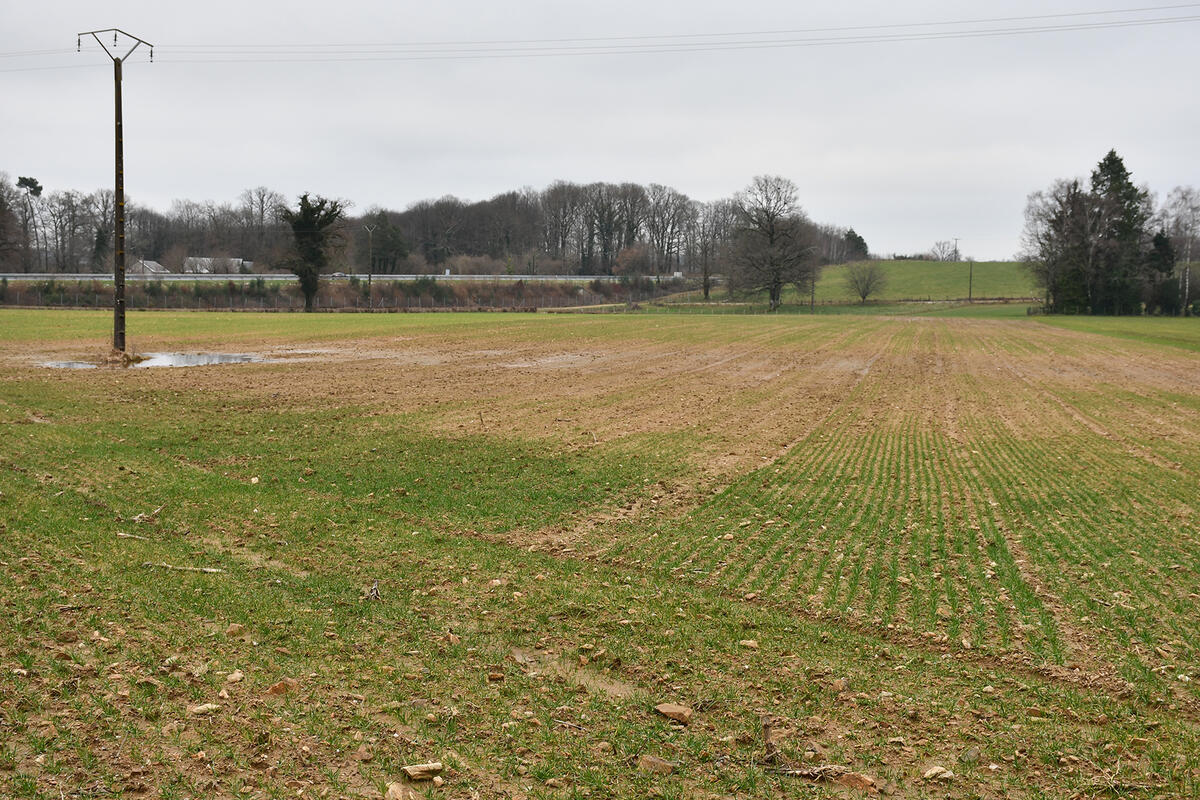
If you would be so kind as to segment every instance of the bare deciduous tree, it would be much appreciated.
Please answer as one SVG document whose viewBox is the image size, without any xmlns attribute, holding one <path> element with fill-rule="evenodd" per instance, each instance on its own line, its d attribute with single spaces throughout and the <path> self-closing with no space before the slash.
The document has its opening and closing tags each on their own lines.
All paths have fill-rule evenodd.
<svg viewBox="0 0 1200 800">
<path fill-rule="evenodd" d="M 557 181 L 545 189 L 540 195 L 543 217 L 543 246 L 548 255 L 554 259 L 567 260 L 572 243 L 577 237 L 583 207 L 585 202 L 583 187 L 569 182 Z"/>
<path fill-rule="evenodd" d="M 931 255 L 934 260 L 943 262 L 958 261 L 958 254 L 954 241 L 944 240 L 935 242 L 931 251 Z"/>
<path fill-rule="evenodd" d="M 736 198 L 738 223 L 733 245 L 729 278 L 732 291 L 767 291 L 770 311 L 779 308 L 784 286 L 790 283 L 802 288 L 808 286 L 816 268 L 813 252 L 813 227 L 804 216 L 798 202 L 798 189 L 792 181 L 779 176 L 758 176 Z"/>
<path fill-rule="evenodd" d="M 670 272 L 677 265 L 693 212 L 692 203 L 688 197 L 672 188 L 658 184 L 650 184 L 647 193 L 648 202 L 645 218 L 645 228 L 652 261 L 651 268 L 658 272 Z"/>
<path fill-rule="evenodd" d="M 865 304 L 868 298 L 882 291 L 886 284 L 886 274 L 880 264 L 876 262 L 861 262 L 848 265 L 845 274 L 845 282 L 847 290 L 853 295 L 858 296 L 861 304 Z"/>
<path fill-rule="evenodd" d="M 697 209 L 693 234 L 695 259 L 699 264 L 704 299 L 709 300 L 714 273 L 719 271 L 719 261 L 733 234 L 737 219 L 737 207 L 734 201 L 726 199 L 705 204 Z"/>
<path fill-rule="evenodd" d="M 1168 197 L 1165 210 L 1167 229 L 1173 240 L 1176 251 L 1183 257 L 1183 272 L 1180 290 L 1182 305 L 1185 311 L 1190 309 L 1192 292 L 1190 284 L 1192 259 L 1200 252 L 1200 191 L 1190 186 L 1177 186 Z"/>
</svg>

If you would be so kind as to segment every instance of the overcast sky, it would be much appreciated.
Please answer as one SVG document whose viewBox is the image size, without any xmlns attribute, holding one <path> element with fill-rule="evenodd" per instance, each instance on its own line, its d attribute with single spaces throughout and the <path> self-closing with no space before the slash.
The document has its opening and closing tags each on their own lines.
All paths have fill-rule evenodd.
<svg viewBox="0 0 1200 800">
<path fill-rule="evenodd" d="M 0 2 L 4 33 L 0 58 L 0 171 L 39 178 L 48 191 L 112 187 L 112 63 L 94 40 L 75 53 L 76 32 L 117 26 L 155 44 L 154 63 L 139 49 L 124 65 L 126 187 L 130 200 L 165 210 L 173 199 L 232 201 L 246 188 L 263 184 L 293 198 L 304 190 L 350 200 L 358 213 L 376 205 L 400 210 L 416 200 L 450 194 L 473 201 L 525 186 L 540 188 L 555 180 L 665 183 L 701 201 L 727 197 L 762 173 L 785 175 L 799 185 L 804 209 L 817 221 L 855 227 L 877 254 L 923 252 L 937 240 L 960 238 L 963 253 L 981 259 L 1006 259 L 1017 253 L 1026 195 L 1060 177 L 1085 176 L 1111 147 L 1160 199 L 1178 184 L 1200 185 L 1200 108 L 1194 100 L 1200 21 L 994 36 L 830 44 L 830 38 L 944 33 L 1200 17 L 1200 3 L 1099 15 L 921 27 L 865 27 L 1149 8 L 1131 0 L 1020 0 L 1009 2 L 843 0 L 839 3 L 615 0 L 577 5 L 558 0 L 424 3 L 344 0 L 316 12 L 297 2 Z M 497 57 L 496 50 L 539 48 L 537 56 Z M 799 39 L 820 40 L 811 46 L 778 46 Z M 607 54 L 582 54 L 581 47 L 603 48 Z"/>
</svg>

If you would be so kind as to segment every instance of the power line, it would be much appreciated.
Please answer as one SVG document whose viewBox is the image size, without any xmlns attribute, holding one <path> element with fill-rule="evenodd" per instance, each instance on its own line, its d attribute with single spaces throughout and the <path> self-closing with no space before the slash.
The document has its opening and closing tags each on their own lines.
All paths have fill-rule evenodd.
<svg viewBox="0 0 1200 800">
<path fill-rule="evenodd" d="M 77 64 L 46 66 L 16 68 L 0 69 L 0 73 L 9 73 L 30 72 L 60 70 L 87 69 L 94 69 L 104 65 L 100 63 L 92 63 L 90 64 Z"/>
<path fill-rule="evenodd" d="M 331 44 L 314 43 L 294 44 L 181 44 L 172 46 L 174 50 L 194 50 L 201 51 L 222 48 L 277 48 L 302 47 L 306 49 L 327 48 L 387 47 L 391 48 L 492 45 L 547 44 L 559 43 L 652 40 L 666 40 L 754 36 L 777 36 L 811 33 L 830 33 L 929 27 L 939 27 L 1016 22 L 1174 10 L 1200 7 L 1200 2 L 1119 9 L 1078 12 L 911 23 L 899 23 L 868 25 L 685 34 L 675 34 L 525 39 L 418 41 L 390 43 L 353 43 Z"/>
<path fill-rule="evenodd" d="M 1008 37 L 1035 34 L 1077 32 L 1200 22 L 1200 15 L 1053 26 L 1032 26 L 996 29 L 841 37 L 817 37 L 801 39 L 755 39 L 715 42 L 658 42 L 645 44 L 542 47 L 470 47 L 400 51 L 384 50 L 347 50 L 315 55 L 301 55 L 302 51 L 217 51 L 207 54 L 192 53 L 193 58 L 163 58 L 171 63 L 266 63 L 472 60 L 514 58 L 660 54 L 803 48 Z M 204 55 L 233 55 L 233 58 L 211 58 Z"/>
<path fill-rule="evenodd" d="M 73 52 L 65 48 L 56 48 L 54 49 L 28 50 L 22 51 L 0 52 L 0 58 L 19 57 L 68 54 Z"/>
<path fill-rule="evenodd" d="M 1200 7 L 1200 2 L 1124 9 L 918 23 L 905 23 L 729 33 L 678 34 L 564 38 L 358 44 L 320 44 L 182 45 L 169 48 L 161 60 L 173 64 L 228 63 L 304 63 L 475 60 L 562 57 L 668 54 L 875 45 L 896 43 L 1009 37 L 1053 33 L 1072 33 L 1200 22 L 1200 14 L 1085 21 L 1081 18 Z M 70 51 L 48 49 L 0 53 L 0 57 L 41 57 Z M 6 68 L 0 72 L 24 72 L 87 67 L 78 64 Z M 965 27 L 1019 22 L 1028 24 L 980 28 Z M 1044 22 L 1051 19 L 1077 20 L 1058 24 Z"/>
</svg>

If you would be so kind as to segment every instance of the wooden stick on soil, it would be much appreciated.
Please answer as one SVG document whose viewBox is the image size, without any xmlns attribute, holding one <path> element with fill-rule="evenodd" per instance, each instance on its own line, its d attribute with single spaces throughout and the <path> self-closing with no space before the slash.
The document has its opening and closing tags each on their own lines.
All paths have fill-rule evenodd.
<svg viewBox="0 0 1200 800">
<path fill-rule="evenodd" d="M 155 567 L 174 571 L 195 572 L 212 574 L 225 572 L 223 569 L 210 567 L 201 567 L 177 566 L 163 563 L 144 562 L 142 567 Z"/>
</svg>

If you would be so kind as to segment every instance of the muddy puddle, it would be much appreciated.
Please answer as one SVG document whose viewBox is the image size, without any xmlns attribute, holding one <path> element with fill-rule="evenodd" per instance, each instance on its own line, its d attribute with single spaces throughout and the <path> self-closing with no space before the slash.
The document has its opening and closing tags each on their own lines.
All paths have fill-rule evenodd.
<svg viewBox="0 0 1200 800">
<path fill-rule="evenodd" d="M 630 698 L 637 690 L 635 686 L 604 674 L 597 669 L 574 665 L 564 657 L 558 657 L 521 648 L 513 648 L 510 653 L 510 658 L 533 675 L 547 672 L 561 677 L 576 685 L 584 688 L 590 692 L 620 698 Z"/>
<path fill-rule="evenodd" d="M 80 361 L 57 361 L 43 362 L 40 366 L 63 369 L 92 369 L 100 367 L 124 368 L 189 367 L 225 364 L 258 363 L 269 363 L 273 360 L 255 354 L 239 353 L 147 353 L 127 364 L 121 364 Z"/>
</svg>

